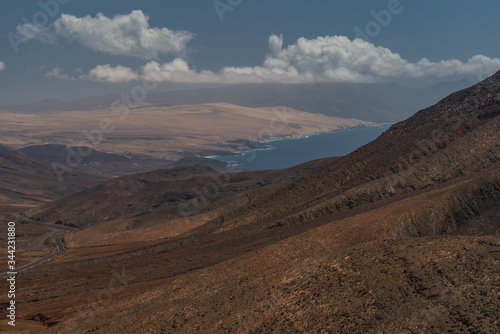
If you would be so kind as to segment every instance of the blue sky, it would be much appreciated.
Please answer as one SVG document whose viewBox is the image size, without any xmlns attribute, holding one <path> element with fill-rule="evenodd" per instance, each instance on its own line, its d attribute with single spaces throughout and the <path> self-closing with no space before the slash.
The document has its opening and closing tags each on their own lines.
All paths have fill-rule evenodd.
<svg viewBox="0 0 500 334">
<path fill-rule="evenodd" d="M 0 15 L 0 104 L 5 106 L 33 102 L 44 98 L 71 99 L 92 95 L 118 94 L 144 80 L 161 82 L 159 89 L 171 89 L 204 85 L 252 82 L 368 82 L 391 81 L 409 84 L 424 84 L 468 78 L 476 81 L 500 69 L 500 46 L 498 34 L 500 30 L 500 2 L 492 0 L 475 1 L 455 0 L 428 1 L 420 0 L 301 1 L 297 0 L 193 0 L 147 1 L 45 0 L 38 1 L 3 0 Z"/>
</svg>

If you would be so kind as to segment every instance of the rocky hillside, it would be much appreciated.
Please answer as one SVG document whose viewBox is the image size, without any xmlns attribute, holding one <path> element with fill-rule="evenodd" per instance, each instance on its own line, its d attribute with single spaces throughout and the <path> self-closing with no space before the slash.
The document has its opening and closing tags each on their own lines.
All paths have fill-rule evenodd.
<svg viewBox="0 0 500 334">
<path fill-rule="evenodd" d="M 307 174 L 331 163 L 337 158 L 329 158 L 306 163 L 285 170 L 267 171 L 243 172 L 232 174 L 222 173 L 205 166 L 180 167 L 121 177 L 43 206 L 32 209 L 27 213 L 35 218 L 47 221 L 61 220 L 66 223 L 81 226 L 91 225 L 119 218 L 132 218 L 143 221 L 151 220 L 154 214 L 155 220 L 159 219 L 183 217 L 204 210 L 210 204 L 226 197 L 272 184 L 280 184 Z"/>
</svg>

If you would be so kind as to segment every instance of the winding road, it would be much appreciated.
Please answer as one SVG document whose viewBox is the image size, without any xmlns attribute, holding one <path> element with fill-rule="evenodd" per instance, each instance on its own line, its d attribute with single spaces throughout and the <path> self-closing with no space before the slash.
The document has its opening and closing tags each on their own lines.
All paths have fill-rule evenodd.
<svg viewBox="0 0 500 334">
<path fill-rule="evenodd" d="M 30 268 L 36 265 L 44 262 L 60 254 L 65 251 L 64 245 L 62 244 L 60 236 L 59 238 L 58 236 L 55 240 L 58 250 L 55 252 L 47 256 L 30 263 L 18 268 L 16 268 L 15 272 L 18 273 L 25 270 Z M 0 278 L 6 277 L 11 275 L 8 273 L 4 273 L 0 275 Z"/>
</svg>

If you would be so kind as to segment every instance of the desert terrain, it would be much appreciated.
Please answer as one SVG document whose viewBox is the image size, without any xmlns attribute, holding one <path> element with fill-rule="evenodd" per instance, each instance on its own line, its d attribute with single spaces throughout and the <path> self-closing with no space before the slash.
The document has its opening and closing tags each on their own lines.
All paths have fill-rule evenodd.
<svg viewBox="0 0 500 334">
<path fill-rule="evenodd" d="M 377 126 L 377 123 L 310 113 L 284 107 L 260 108 L 251 108 L 222 103 L 192 105 L 160 106 L 144 103 L 131 107 L 123 103 L 116 106 L 87 111 L 61 111 L 43 115 L 6 112 L 0 114 L 0 143 L 15 149 L 36 145 L 53 144 L 61 144 L 70 146 L 87 147 L 110 154 L 129 154 L 144 155 L 174 161 L 182 158 L 235 153 L 248 149 L 261 147 L 260 142 L 274 139 L 298 137 L 315 133 L 355 127 Z"/>
</svg>

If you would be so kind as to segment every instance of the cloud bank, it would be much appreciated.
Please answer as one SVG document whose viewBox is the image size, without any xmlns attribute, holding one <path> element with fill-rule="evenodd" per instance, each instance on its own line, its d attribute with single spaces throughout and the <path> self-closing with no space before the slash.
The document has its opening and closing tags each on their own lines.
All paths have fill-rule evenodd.
<svg viewBox="0 0 500 334">
<path fill-rule="evenodd" d="M 181 58 L 162 64 L 152 60 L 136 70 L 120 66 L 114 68 L 109 66 L 99 66 L 92 70 L 88 79 L 96 81 L 105 81 L 107 77 L 112 78 L 119 77 L 121 81 L 143 79 L 148 81 L 190 83 L 261 83 L 265 82 L 288 83 L 338 82 L 362 83 L 383 81 L 401 78 L 422 78 L 427 77 L 442 78 L 455 76 L 476 78 L 485 77 L 494 73 L 500 69 L 500 59 L 476 55 L 464 62 L 455 59 L 433 62 L 425 58 L 415 63 L 410 62 L 387 48 L 381 47 L 360 39 L 351 40 L 344 36 L 320 37 L 313 39 L 300 38 L 297 42 L 283 48 L 283 36 L 271 35 L 269 39 L 269 51 L 262 65 L 251 67 L 224 67 L 219 72 L 207 71 L 199 71 L 189 65 L 187 61 Z"/>
<path fill-rule="evenodd" d="M 158 59 L 160 54 L 171 54 L 183 57 L 186 51 L 186 44 L 194 38 L 194 34 L 186 31 L 175 31 L 165 28 L 153 28 L 149 26 L 149 17 L 140 10 L 136 10 L 126 15 L 117 15 L 112 18 L 107 17 L 99 12 L 95 17 L 87 16 L 79 18 L 72 15 L 64 14 L 48 27 L 28 23 L 16 27 L 18 34 L 27 39 L 36 39 L 48 44 L 54 44 L 60 37 L 70 41 L 75 41 L 82 45 L 95 51 L 102 52 L 113 55 L 119 55 L 135 57 L 146 59 Z"/>
<path fill-rule="evenodd" d="M 5 68 L 5 63 L 1 61 L 0 62 L 0 71 L 4 70 Z"/>
</svg>

